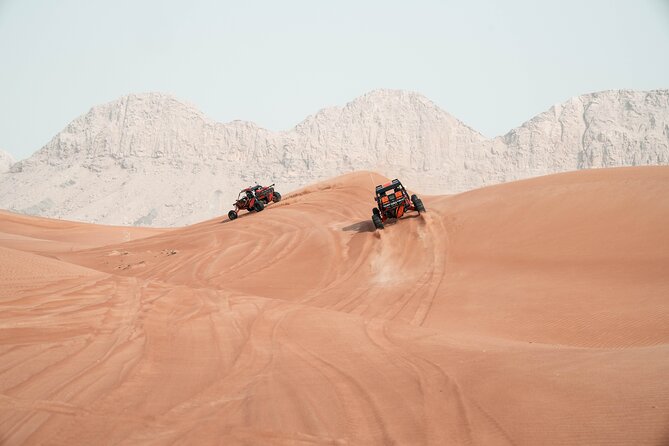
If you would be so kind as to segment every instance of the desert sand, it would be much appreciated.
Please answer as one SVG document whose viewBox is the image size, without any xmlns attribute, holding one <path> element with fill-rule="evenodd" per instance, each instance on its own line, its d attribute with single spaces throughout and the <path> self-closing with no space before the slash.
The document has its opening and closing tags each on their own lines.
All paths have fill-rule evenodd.
<svg viewBox="0 0 669 446">
<path fill-rule="evenodd" d="M 233 223 L 222 217 L 183 228 L 166 230 L 100 226 L 0 213 L 0 444 L 126 444 L 369 445 L 373 444 L 660 445 L 669 443 L 669 166 L 580 171 L 509 183 L 451 196 L 423 196 L 428 213 L 410 216 L 375 233 L 370 219 L 373 187 L 385 179 L 369 171 L 346 175 L 299 190 L 257 214 L 244 214 Z"/>
</svg>

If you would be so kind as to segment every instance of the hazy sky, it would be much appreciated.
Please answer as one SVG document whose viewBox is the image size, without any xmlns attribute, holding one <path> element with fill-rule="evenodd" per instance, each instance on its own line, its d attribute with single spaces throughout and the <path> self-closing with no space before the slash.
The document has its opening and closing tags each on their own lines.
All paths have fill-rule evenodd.
<svg viewBox="0 0 669 446">
<path fill-rule="evenodd" d="M 223 122 L 242 118 L 273 130 L 286 130 L 324 106 L 341 105 L 372 89 L 389 88 L 418 91 L 461 120 L 489 137 L 502 134 L 552 105 L 576 95 L 599 90 L 625 88 L 642 89 L 669 88 L 669 2 L 665 0 L 630 1 L 360 1 L 188 1 L 0 0 L 0 147 L 20 159 L 29 156 L 90 107 L 132 92 L 164 91 L 194 104 L 210 117 Z"/>
</svg>

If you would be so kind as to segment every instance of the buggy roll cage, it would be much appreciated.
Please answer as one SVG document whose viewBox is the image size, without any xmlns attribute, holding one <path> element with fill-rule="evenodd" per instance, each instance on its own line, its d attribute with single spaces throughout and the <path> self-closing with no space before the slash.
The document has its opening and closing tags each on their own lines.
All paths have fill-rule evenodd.
<svg viewBox="0 0 669 446">
<path fill-rule="evenodd" d="M 395 179 L 390 182 L 383 185 L 380 185 L 376 186 L 376 195 L 379 196 L 383 196 L 388 191 L 399 187 L 403 192 L 406 192 L 406 190 L 403 185 L 402 185 L 398 179 Z"/>
</svg>

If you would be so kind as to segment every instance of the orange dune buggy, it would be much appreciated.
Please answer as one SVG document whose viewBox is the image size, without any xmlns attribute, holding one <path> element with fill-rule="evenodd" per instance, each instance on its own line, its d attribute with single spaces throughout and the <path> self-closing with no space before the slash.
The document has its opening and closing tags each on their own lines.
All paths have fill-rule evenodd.
<svg viewBox="0 0 669 446">
<path fill-rule="evenodd" d="M 372 218 L 375 228 L 380 229 L 384 229 L 384 223 L 389 219 L 399 219 L 408 211 L 426 212 L 425 208 L 421 199 L 415 194 L 410 196 L 405 188 L 398 179 L 393 179 L 391 182 L 381 185 L 376 186 L 375 200 L 378 206 L 372 209 L 373 214 Z"/>
<path fill-rule="evenodd" d="M 264 209 L 264 205 L 263 201 L 257 198 L 254 193 L 258 189 L 263 186 L 255 185 L 257 186 L 251 186 L 241 191 L 240 192 L 236 201 L 234 204 L 235 209 L 228 212 L 229 220 L 235 220 L 238 216 L 238 212 L 241 210 L 247 210 L 250 212 L 254 211 L 259 212 Z"/>
</svg>

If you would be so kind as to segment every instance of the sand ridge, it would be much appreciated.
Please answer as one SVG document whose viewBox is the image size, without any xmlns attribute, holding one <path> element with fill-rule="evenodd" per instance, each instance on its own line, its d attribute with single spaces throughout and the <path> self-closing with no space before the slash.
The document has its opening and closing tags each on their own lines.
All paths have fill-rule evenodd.
<svg viewBox="0 0 669 446">
<path fill-rule="evenodd" d="M 233 223 L 222 217 L 176 230 L 120 233 L 131 230 L 0 214 L 0 306 L 0 443 L 7 444 L 563 444 L 665 444 L 669 439 L 669 300 L 669 196 L 669 167 L 648 167 L 584 171 L 504 184 L 453 196 L 424 196 L 428 214 L 409 217 L 376 233 L 370 221 L 373 187 L 386 179 L 368 171 L 345 175 L 299 190 L 258 214 L 243 214 Z"/>
</svg>

